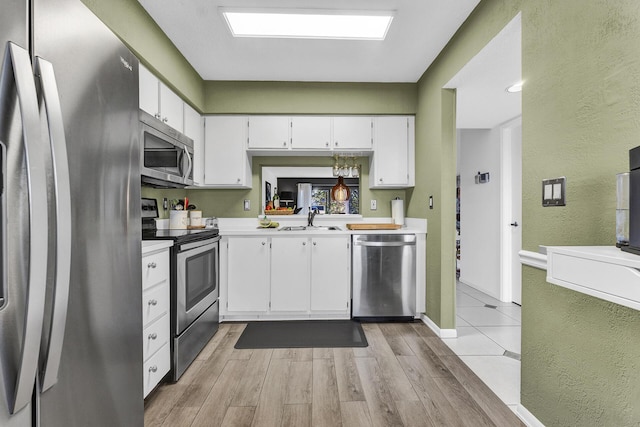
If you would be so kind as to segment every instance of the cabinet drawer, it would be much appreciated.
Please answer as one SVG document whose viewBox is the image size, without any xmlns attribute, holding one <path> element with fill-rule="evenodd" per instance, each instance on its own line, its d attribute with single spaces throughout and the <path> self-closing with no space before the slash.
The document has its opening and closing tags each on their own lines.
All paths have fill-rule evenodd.
<svg viewBox="0 0 640 427">
<path fill-rule="evenodd" d="M 143 381 L 144 397 L 146 397 L 166 374 L 169 370 L 170 366 L 170 356 L 169 343 L 167 342 L 155 353 L 153 357 L 143 364 Z"/>
<path fill-rule="evenodd" d="M 168 283 L 164 283 L 143 292 L 142 306 L 143 318 L 143 326 L 147 326 L 149 322 L 153 321 L 169 311 L 169 288 Z"/>
<path fill-rule="evenodd" d="M 157 284 L 163 281 L 168 281 L 169 277 L 169 250 L 164 251 L 144 256 L 142 259 L 142 285 L 144 289 Z"/>
<path fill-rule="evenodd" d="M 162 345 L 169 342 L 169 331 L 170 327 L 169 322 L 169 315 L 165 314 L 164 316 L 152 323 L 143 330 L 143 360 L 145 360 L 156 352 Z"/>
</svg>

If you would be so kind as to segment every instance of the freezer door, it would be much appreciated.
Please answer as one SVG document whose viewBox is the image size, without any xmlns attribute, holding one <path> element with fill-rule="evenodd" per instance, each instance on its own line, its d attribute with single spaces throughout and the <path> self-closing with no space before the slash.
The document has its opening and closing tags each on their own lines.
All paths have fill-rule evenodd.
<svg viewBox="0 0 640 427">
<path fill-rule="evenodd" d="M 68 156 L 71 210 L 57 214 L 71 217 L 71 263 L 68 308 L 57 382 L 40 394 L 40 426 L 142 426 L 143 422 L 141 249 L 138 96 L 138 61 L 131 53 L 80 0 L 33 0 L 34 56 L 52 63 L 59 94 Z M 59 340 L 51 334 L 44 337 L 50 348 Z M 53 298 L 47 297 L 47 320 L 53 308 Z M 53 289 L 48 289 L 47 294 L 54 295 Z"/>
</svg>

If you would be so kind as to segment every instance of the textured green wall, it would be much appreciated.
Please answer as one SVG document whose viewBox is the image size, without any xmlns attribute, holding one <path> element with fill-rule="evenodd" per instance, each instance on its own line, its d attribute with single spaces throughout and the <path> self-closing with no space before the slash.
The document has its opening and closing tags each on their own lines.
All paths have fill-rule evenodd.
<svg viewBox="0 0 640 427">
<path fill-rule="evenodd" d="M 451 327 L 454 302 L 447 292 L 453 285 L 450 274 L 454 267 L 453 255 L 445 242 L 454 240 L 454 230 L 448 219 L 455 203 L 453 188 L 455 169 L 450 162 L 452 149 L 448 135 L 450 110 L 449 93 L 440 88 L 522 9 L 523 126 L 523 248 L 537 252 L 539 245 L 611 245 L 615 238 L 615 174 L 628 169 L 628 149 L 640 144 L 640 3 L 636 1 L 549 1 L 483 0 L 419 83 L 417 122 L 417 184 L 409 204 L 409 216 L 426 216 L 429 222 L 427 303 L 428 313 L 442 327 Z M 543 271 L 523 266 L 522 376 L 521 403 L 547 426 L 621 426 L 640 425 L 640 312 L 548 284 Z M 541 179 L 567 176 L 567 207 L 541 208 Z M 425 199 L 430 193 L 435 196 L 436 210 L 425 210 Z"/>
<path fill-rule="evenodd" d="M 250 82 L 206 81 L 205 86 L 206 102 L 205 113 L 259 113 L 308 114 L 414 114 L 416 110 L 417 94 L 415 83 L 333 83 L 311 82 Z"/>
<path fill-rule="evenodd" d="M 202 112 L 204 104 L 203 80 L 143 8 L 137 0 L 80 0 L 91 10 L 115 33 L 144 64 L 158 76 L 171 88 L 196 109 Z"/>
</svg>

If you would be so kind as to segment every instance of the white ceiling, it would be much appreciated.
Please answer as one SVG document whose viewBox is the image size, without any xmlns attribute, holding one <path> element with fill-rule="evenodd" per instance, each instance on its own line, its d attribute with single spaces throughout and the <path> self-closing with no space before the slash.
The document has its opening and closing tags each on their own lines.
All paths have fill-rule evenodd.
<svg viewBox="0 0 640 427">
<path fill-rule="evenodd" d="M 477 0 L 267 0 L 138 0 L 204 80 L 289 81 L 342 82 L 416 82 L 480 1 Z M 385 41 L 316 40 L 233 38 L 217 7 L 252 8 L 297 8 L 395 11 L 395 16 Z"/>
<path fill-rule="evenodd" d="M 521 63 L 521 18 L 519 14 L 451 79 L 444 87 L 457 89 L 456 103 L 457 111 L 456 115 L 457 123 L 457 128 L 480 129 L 489 129 L 507 121 L 522 114 L 521 99 L 521 93 L 506 93 L 506 88 L 522 80 Z M 523 90 L 526 90 L 526 83 Z"/>
</svg>

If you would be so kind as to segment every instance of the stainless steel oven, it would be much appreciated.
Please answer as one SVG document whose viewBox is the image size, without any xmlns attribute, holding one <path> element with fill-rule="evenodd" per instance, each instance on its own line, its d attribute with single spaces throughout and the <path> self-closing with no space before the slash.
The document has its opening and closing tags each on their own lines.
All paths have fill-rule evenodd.
<svg viewBox="0 0 640 427">
<path fill-rule="evenodd" d="M 151 115 L 141 110 L 140 115 L 141 136 L 140 140 L 141 148 L 141 175 L 144 183 L 159 187 L 182 187 L 193 184 L 193 156 L 194 152 L 193 141 L 181 133 L 172 128 Z"/>
<path fill-rule="evenodd" d="M 219 246 L 220 236 L 216 235 L 205 239 L 181 243 L 177 241 L 174 247 L 175 272 L 172 302 L 173 324 L 173 380 L 177 381 L 218 329 L 219 315 L 218 299 L 219 295 Z"/>
</svg>

